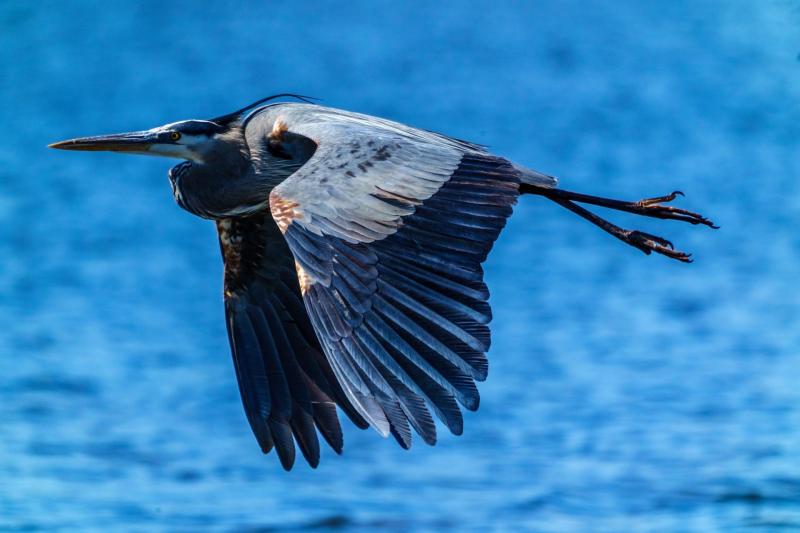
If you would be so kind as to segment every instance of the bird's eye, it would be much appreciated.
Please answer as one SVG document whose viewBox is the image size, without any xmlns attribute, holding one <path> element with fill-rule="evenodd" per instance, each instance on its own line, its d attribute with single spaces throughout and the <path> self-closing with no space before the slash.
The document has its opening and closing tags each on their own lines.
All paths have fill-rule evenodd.
<svg viewBox="0 0 800 533">
<path fill-rule="evenodd" d="M 176 131 L 174 131 L 170 133 L 170 138 L 172 141 L 176 141 L 180 139 L 181 137 L 181 133 Z"/>
</svg>

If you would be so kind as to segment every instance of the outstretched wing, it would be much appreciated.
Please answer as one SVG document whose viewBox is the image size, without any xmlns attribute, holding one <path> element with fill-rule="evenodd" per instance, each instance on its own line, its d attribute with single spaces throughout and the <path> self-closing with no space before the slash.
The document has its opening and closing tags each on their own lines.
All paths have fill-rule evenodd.
<svg viewBox="0 0 800 533">
<path fill-rule="evenodd" d="M 325 358 L 303 307 L 293 259 L 275 223 L 267 213 L 246 218 L 225 219 L 216 222 L 225 265 L 224 290 L 227 328 L 239 387 L 247 418 L 265 454 L 275 447 L 284 468 L 290 470 L 295 460 L 295 440 L 311 467 L 319 463 L 320 450 L 315 427 L 337 453 L 341 453 L 343 441 L 335 405 L 339 404 L 358 426 L 367 427 L 365 423 L 349 404 Z"/>
<path fill-rule="evenodd" d="M 272 143 L 307 137 L 318 145 L 311 159 L 270 193 L 270 209 L 296 260 L 297 275 L 306 309 L 335 375 L 355 409 L 382 435 L 392 434 L 404 448 L 411 445 L 411 427 L 429 444 L 437 440 L 431 409 L 454 434 L 461 434 L 463 423 L 458 403 L 472 411 L 478 407 L 479 395 L 474 381 L 486 379 L 491 313 L 481 265 L 506 221 L 519 194 L 520 170 L 507 160 L 489 155 L 473 145 L 378 119 L 315 107 L 294 105 L 266 110 L 255 117 L 247 133 L 248 141 L 267 131 Z"/>
</svg>

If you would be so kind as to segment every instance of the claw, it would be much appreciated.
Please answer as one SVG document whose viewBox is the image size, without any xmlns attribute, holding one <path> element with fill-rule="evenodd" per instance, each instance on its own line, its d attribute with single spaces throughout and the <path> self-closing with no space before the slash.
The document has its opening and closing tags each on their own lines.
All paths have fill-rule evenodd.
<svg viewBox="0 0 800 533">
<path fill-rule="evenodd" d="M 666 239 L 640 231 L 635 230 L 625 232 L 621 237 L 626 242 L 641 250 L 648 256 L 652 251 L 680 261 L 688 263 L 692 262 L 691 255 L 675 249 L 672 243 Z"/>
<path fill-rule="evenodd" d="M 631 231 L 632 237 L 635 233 L 636 237 L 640 236 L 645 238 L 656 242 L 662 245 L 671 249 L 674 249 L 674 246 L 672 242 L 664 238 L 636 230 Z"/>
</svg>

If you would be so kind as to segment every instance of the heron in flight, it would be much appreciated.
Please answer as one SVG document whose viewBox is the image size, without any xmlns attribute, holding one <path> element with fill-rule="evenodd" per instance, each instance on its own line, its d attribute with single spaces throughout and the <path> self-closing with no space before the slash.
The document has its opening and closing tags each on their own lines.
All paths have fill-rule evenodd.
<svg viewBox="0 0 800 533">
<path fill-rule="evenodd" d="M 284 469 L 292 469 L 297 447 L 313 468 L 320 459 L 319 434 L 337 454 L 344 446 L 337 405 L 358 428 L 372 427 L 384 437 L 391 434 L 404 449 L 411 446 L 413 429 L 428 445 L 437 442 L 435 415 L 455 435 L 463 433 L 462 407 L 475 411 L 480 403 L 476 382 L 487 378 L 491 312 L 481 266 L 521 195 L 540 195 L 568 209 L 645 254 L 653 252 L 687 263 L 691 259 L 664 238 L 614 225 L 577 204 L 588 204 L 647 216 L 715 227 L 711 221 L 696 213 L 668 205 L 680 192 L 633 202 L 596 197 L 557 188 L 556 179 L 493 154 L 479 145 L 376 117 L 316 105 L 308 101 L 269 103 L 270 97 L 215 119 L 179 121 L 144 131 L 73 139 L 49 145 L 64 150 L 109 151 L 183 159 L 168 174 L 177 205 L 195 215 L 215 221 L 224 262 L 224 301 L 229 341 L 245 415 L 264 454 L 275 449 Z"/>
</svg>

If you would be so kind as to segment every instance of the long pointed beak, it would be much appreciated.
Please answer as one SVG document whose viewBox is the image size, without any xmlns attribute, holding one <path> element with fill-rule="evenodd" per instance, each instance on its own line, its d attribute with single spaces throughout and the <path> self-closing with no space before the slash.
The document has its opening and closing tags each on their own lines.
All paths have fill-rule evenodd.
<svg viewBox="0 0 800 533">
<path fill-rule="evenodd" d="M 126 152 L 144 153 L 148 152 L 153 145 L 163 141 L 156 132 L 149 131 L 135 132 L 78 138 L 57 142 L 49 145 L 50 148 L 66 150 Z"/>
</svg>

